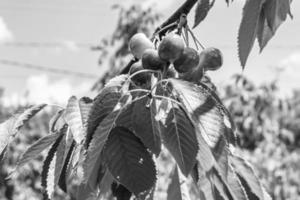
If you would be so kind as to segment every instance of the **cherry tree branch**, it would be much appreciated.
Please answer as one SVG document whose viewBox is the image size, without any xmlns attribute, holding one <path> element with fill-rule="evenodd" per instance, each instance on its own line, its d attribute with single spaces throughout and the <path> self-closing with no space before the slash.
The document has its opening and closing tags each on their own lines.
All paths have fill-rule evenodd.
<svg viewBox="0 0 300 200">
<path fill-rule="evenodd" d="M 159 35 L 161 36 L 164 35 L 167 31 L 173 28 L 174 30 L 174 26 L 170 26 L 170 28 L 162 30 L 165 27 L 175 22 L 181 18 L 179 17 L 183 14 L 187 15 L 191 10 L 193 7 L 197 2 L 197 0 L 186 0 L 171 16 L 158 27 L 156 29 L 153 35 L 157 34 L 159 31 Z M 138 61 L 136 58 L 134 58 L 129 61 L 129 63 L 118 73 L 121 74 L 125 74 L 129 72 L 131 65 Z"/>
</svg>

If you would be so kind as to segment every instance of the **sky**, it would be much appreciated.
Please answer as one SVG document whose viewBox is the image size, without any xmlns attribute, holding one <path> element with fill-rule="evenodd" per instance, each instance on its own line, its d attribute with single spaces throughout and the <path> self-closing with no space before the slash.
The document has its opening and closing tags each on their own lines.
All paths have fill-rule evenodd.
<svg viewBox="0 0 300 200">
<path fill-rule="evenodd" d="M 6 104 L 15 103 L 20 103 L 20 96 L 24 96 L 35 104 L 49 101 L 61 103 L 66 102 L 68 97 L 72 95 L 82 96 L 87 95 L 95 95 L 89 91 L 91 86 L 104 71 L 104 67 L 98 65 L 99 52 L 90 50 L 88 46 L 97 45 L 102 38 L 111 34 L 116 25 L 117 13 L 110 7 L 117 2 L 126 5 L 142 1 L 138 0 L 57 0 L 0 0 L 0 87 L 5 89 Z M 203 23 L 193 30 L 197 38 L 207 47 L 212 46 L 222 50 L 224 58 L 224 65 L 219 71 L 211 73 L 212 80 L 220 86 L 226 84 L 234 73 L 242 73 L 258 84 L 271 81 L 279 74 L 275 72 L 280 71 L 279 81 L 282 91 L 286 92 L 300 85 L 300 39 L 299 35 L 300 29 L 300 1 L 293 1 L 292 5 L 293 21 L 289 18 L 279 29 L 262 53 L 260 54 L 256 43 L 251 53 L 244 72 L 239 63 L 237 53 L 237 33 L 242 14 L 243 0 L 236 0 L 228 7 L 224 0 L 219 0 L 214 6 Z M 182 0 L 143 0 L 143 6 L 153 6 L 163 14 L 163 19 L 167 17 L 181 4 Z M 90 75 L 87 77 L 76 75 L 60 74 L 8 65 L 6 61 L 12 61 L 16 63 L 26 63 L 48 68 L 71 71 Z M 48 44 L 48 47 L 28 47 L 15 45 L 25 43 L 39 43 Z M 192 10 L 189 17 L 189 23 L 192 27 L 194 14 Z"/>
</svg>

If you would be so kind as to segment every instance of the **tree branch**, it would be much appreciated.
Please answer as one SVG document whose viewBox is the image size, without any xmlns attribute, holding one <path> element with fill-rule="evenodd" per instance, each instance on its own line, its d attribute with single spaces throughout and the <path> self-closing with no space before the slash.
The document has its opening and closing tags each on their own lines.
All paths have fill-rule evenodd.
<svg viewBox="0 0 300 200">
<path fill-rule="evenodd" d="M 161 30 L 161 29 L 178 20 L 182 14 L 186 14 L 187 15 L 195 4 L 197 3 L 197 0 L 186 0 L 171 16 L 156 29 L 154 33 L 155 34 Z M 163 34 L 165 33 L 160 33 Z"/>
</svg>

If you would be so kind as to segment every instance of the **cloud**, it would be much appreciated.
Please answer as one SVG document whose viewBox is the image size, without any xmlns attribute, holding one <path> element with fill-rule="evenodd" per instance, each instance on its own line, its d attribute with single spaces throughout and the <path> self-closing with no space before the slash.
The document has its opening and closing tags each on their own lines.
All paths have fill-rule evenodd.
<svg viewBox="0 0 300 200">
<path fill-rule="evenodd" d="M 8 28 L 3 18 L 0 15 L 0 43 L 1 43 L 13 40 L 13 35 L 12 33 Z"/>
<path fill-rule="evenodd" d="M 96 95 L 90 91 L 93 81 L 86 80 L 84 81 L 78 82 L 78 78 L 75 84 L 73 80 L 67 79 L 52 80 L 46 75 L 36 75 L 28 78 L 25 85 L 26 91 L 26 95 L 16 94 L 16 93 L 9 96 L 5 96 L 1 99 L 4 106 L 24 105 L 29 104 L 41 104 L 39 103 L 57 104 L 63 106 L 65 106 L 69 98 L 74 95 L 79 98 L 83 96 L 88 96 L 92 98 Z"/>
<path fill-rule="evenodd" d="M 78 52 L 79 51 L 79 47 L 78 46 L 76 43 L 76 42 L 69 40 L 64 41 L 62 42 L 62 46 L 70 51 L 74 52 Z"/>
</svg>

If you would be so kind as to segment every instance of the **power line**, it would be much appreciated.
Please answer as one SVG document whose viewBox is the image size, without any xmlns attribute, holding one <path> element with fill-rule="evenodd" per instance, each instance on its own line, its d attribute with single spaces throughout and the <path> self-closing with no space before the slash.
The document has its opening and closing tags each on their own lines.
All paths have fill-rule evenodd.
<svg viewBox="0 0 300 200">
<path fill-rule="evenodd" d="M 30 48 L 58 48 L 56 47 L 63 48 L 83 48 L 92 49 L 96 47 L 97 45 L 90 43 L 77 43 L 71 42 L 65 41 L 67 42 L 47 42 L 43 43 L 39 42 L 10 42 L 0 43 L 0 46 L 10 47 L 25 48 L 29 47 Z"/>
<path fill-rule="evenodd" d="M 59 74 L 76 76 L 82 78 L 87 78 L 94 79 L 99 78 L 98 76 L 91 74 L 80 72 L 78 72 L 67 70 L 55 68 L 52 68 L 34 64 L 31 64 L 15 61 L 3 59 L 0 59 L 0 64 L 7 65 L 8 65 L 21 68 L 30 69 L 47 72 Z"/>
</svg>

